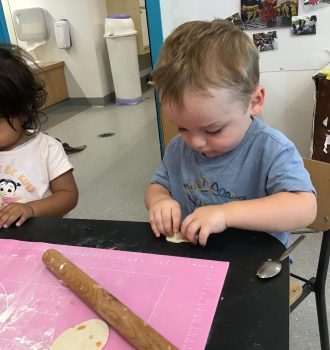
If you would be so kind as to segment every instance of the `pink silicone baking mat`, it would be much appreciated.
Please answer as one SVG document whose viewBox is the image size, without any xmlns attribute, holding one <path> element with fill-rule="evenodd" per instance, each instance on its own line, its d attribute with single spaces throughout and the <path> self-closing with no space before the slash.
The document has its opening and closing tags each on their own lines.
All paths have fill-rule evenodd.
<svg viewBox="0 0 330 350">
<path fill-rule="evenodd" d="M 48 248 L 55 248 L 74 263 L 180 349 L 185 350 L 204 349 L 228 268 L 229 263 L 225 262 L 121 251 L 17 241 L 13 240 L 0 240 L 0 350 L 48 350 L 54 339 L 65 330 L 86 320 L 99 317 L 54 276 L 50 273 L 41 260 L 42 253 Z M 124 350 L 132 348 L 120 335 L 110 328 L 110 335 L 105 350 Z"/>
</svg>

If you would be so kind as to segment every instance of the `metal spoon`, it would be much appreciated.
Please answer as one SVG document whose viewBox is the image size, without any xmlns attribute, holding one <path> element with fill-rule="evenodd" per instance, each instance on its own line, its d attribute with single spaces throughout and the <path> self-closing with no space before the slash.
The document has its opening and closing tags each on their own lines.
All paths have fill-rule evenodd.
<svg viewBox="0 0 330 350">
<path fill-rule="evenodd" d="M 291 244 L 287 250 L 285 250 L 278 260 L 275 260 L 269 259 L 261 264 L 257 271 L 256 275 L 260 278 L 264 279 L 266 278 L 270 278 L 275 276 L 281 271 L 282 267 L 281 261 L 283 261 L 301 242 L 305 237 L 306 236 L 300 236 L 296 241 Z"/>
</svg>

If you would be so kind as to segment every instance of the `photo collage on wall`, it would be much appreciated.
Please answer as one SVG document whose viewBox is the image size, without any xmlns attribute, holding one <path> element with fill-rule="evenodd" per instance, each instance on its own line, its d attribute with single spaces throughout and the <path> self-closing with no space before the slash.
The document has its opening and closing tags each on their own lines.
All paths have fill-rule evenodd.
<svg viewBox="0 0 330 350">
<path fill-rule="evenodd" d="M 234 24 L 238 26 L 243 30 L 246 29 L 246 28 L 241 18 L 239 13 L 236 13 L 231 16 L 227 18 L 226 19 Z"/>
<path fill-rule="evenodd" d="M 302 16 L 293 16 L 292 19 L 292 24 L 291 31 L 293 35 L 301 35 L 316 34 L 316 30 L 317 16 L 315 15 L 307 16 L 309 15 L 304 15 Z"/>
<path fill-rule="evenodd" d="M 304 10 L 305 12 L 310 11 L 312 11 L 318 8 L 320 8 L 326 6 L 330 4 L 330 0 L 304 0 Z"/>
<path fill-rule="evenodd" d="M 299 0 L 241 0 L 241 13 L 238 12 L 226 18 L 229 21 L 238 26 L 243 30 L 255 29 L 290 27 L 291 35 L 307 35 L 316 34 L 317 17 L 315 14 L 307 15 L 298 15 L 298 6 Z M 276 31 L 266 31 L 259 33 L 253 34 L 253 39 L 255 44 L 259 51 L 277 50 L 278 46 L 278 37 Z M 304 0 L 304 4 L 303 8 L 305 12 L 318 8 L 326 6 L 330 6 L 330 0 Z"/>
<path fill-rule="evenodd" d="M 276 27 L 286 27 L 291 25 L 291 20 L 292 16 L 298 15 L 298 0 L 241 0 L 241 18 L 247 29 L 271 28 Z"/>
<path fill-rule="evenodd" d="M 264 51 L 273 50 L 277 49 L 277 32 L 275 31 L 268 31 L 270 32 L 265 32 L 253 34 L 253 40 L 255 44 L 259 51 Z"/>
</svg>

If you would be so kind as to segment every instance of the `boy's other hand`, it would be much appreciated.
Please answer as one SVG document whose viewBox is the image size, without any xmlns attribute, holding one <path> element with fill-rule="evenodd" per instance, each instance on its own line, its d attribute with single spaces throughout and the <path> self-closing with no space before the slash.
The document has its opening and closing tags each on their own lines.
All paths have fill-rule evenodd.
<svg viewBox="0 0 330 350">
<path fill-rule="evenodd" d="M 201 245 L 205 246 L 209 235 L 213 233 L 223 232 L 227 227 L 224 213 L 221 209 L 221 205 L 211 205 L 207 206 L 200 207 L 194 210 L 194 212 L 187 216 L 183 221 L 181 227 L 181 232 L 184 237 L 191 242 L 195 244 L 198 243 L 196 237 Z"/>
<path fill-rule="evenodd" d="M 5 207 L 0 210 L 0 228 L 3 228 L 1 227 L 7 228 L 15 222 L 16 222 L 15 226 L 20 226 L 28 219 L 35 215 L 34 214 L 32 207 L 27 203 L 20 203 L 14 202 Z"/>
<path fill-rule="evenodd" d="M 181 210 L 180 206 L 178 202 L 170 198 L 165 198 L 167 199 L 162 199 L 152 204 L 149 208 L 149 220 L 153 231 L 156 237 L 160 237 L 162 235 L 171 236 L 180 230 L 181 216 Z"/>
</svg>

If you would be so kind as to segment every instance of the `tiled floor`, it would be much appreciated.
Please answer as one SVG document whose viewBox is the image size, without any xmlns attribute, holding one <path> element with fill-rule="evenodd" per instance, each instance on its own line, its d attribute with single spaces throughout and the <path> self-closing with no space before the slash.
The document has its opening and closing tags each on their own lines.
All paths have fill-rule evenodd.
<svg viewBox="0 0 330 350">
<path fill-rule="evenodd" d="M 79 204 L 67 217 L 75 218 L 109 219 L 147 221 L 147 212 L 143 203 L 144 193 L 152 175 L 160 161 L 160 150 L 158 138 L 158 130 L 152 90 L 146 94 L 147 100 L 135 106 L 124 106 L 118 107 L 111 105 L 104 107 L 94 107 L 80 111 L 81 107 L 67 107 L 50 114 L 49 116 L 47 132 L 52 136 L 56 137 L 73 146 L 88 145 L 85 151 L 69 156 L 74 166 L 74 174 L 80 191 Z M 97 136 L 106 132 L 116 133 L 114 136 L 102 138 Z M 77 108 L 78 113 L 63 121 L 64 117 L 68 115 Z"/>
<path fill-rule="evenodd" d="M 49 118 L 44 128 L 50 135 L 59 138 L 73 146 L 87 144 L 87 149 L 80 153 L 71 155 L 70 159 L 74 166 L 74 173 L 80 192 L 79 205 L 67 216 L 73 218 L 109 219 L 120 220 L 147 221 L 147 214 L 143 200 L 145 190 L 153 173 L 160 161 L 160 154 L 155 107 L 153 97 L 153 93 L 150 89 L 146 94 L 146 100 L 138 105 L 121 107 L 110 105 L 103 107 L 66 107 L 55 109 L 48 114 Z M 314 296 L 310 295 L 291 315 L 290 338 L 290 350 L 315 350 L 320 349 Z M 309 277 L 315 271 L 321 239 L 319 234 L 312 234 L 307 237 L 301 245 L 293 254 L 294 262 L 292 271 Z M 106 132 L 114 132 L 114 136 L 103 138 L 97 136 Z M 330 304 L 330 287 L 329 282 L 327 286 L 328 312 Z"/>
</svg>

